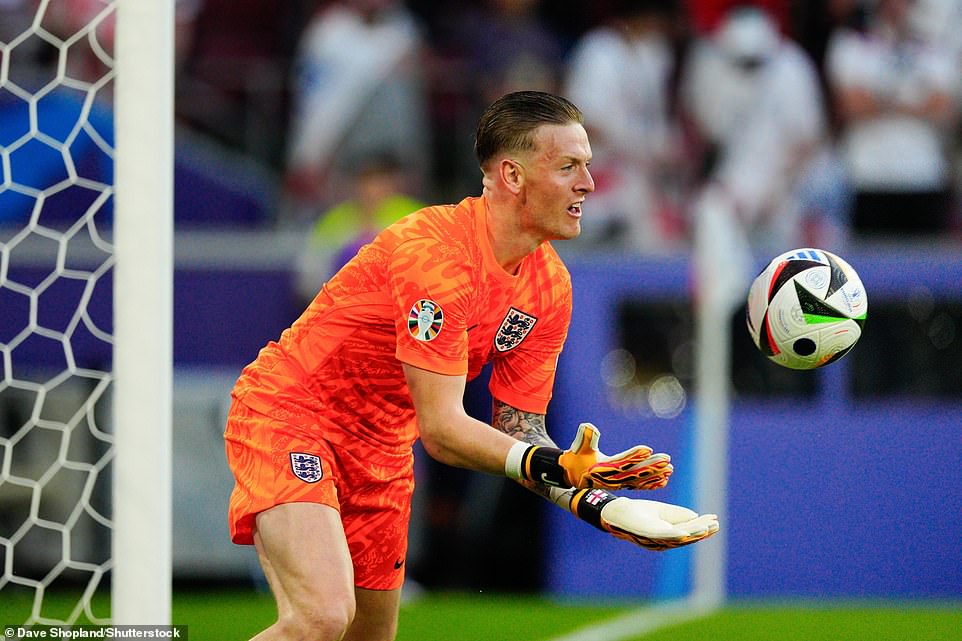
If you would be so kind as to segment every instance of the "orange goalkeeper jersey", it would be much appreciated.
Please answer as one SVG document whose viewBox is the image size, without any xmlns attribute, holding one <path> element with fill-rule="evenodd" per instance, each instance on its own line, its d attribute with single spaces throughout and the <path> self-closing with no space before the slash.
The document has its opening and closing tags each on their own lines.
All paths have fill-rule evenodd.
<svg viewBox="0 0 962 641">
<path fill-rule="evenodd" d="M 497 263 L 488 239 L 485 198 L 467 198 L 458 205 L 432 206 L 413 213 L 383 231 L 326 284 L 298 320 L 275 342 L 269 343 L 243 371 L 232 393 L 238 400 L 259 411 L 335 444 L 360 445 L 359 440 L 380 450 L 397 451 L 410 447 L 417 436 L 415 415 L 401 363 L 443 374 L 477 376 L 485 363 L 493 361 L 490 389 L 494 397 L 524 411 L 544 413 L 551 396 L 557 359 L 566 337 L 571 313 L 571 286 L 568 271 L 550 244 L 544 243 L 524 259 L 516 275 L 507 274 Z"/>
</svg>

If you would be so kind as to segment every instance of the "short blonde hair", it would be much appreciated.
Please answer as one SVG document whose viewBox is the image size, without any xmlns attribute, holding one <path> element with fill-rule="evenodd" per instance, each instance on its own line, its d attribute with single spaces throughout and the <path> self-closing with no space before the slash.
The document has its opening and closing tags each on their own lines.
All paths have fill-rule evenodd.
<svg viewBox="0 0 962 641">
<path fill-rule="evenodd" d="M 491 104 L 484 112 L 479 120 L 475 138 L 475 151 L 478 162 L 482 169 L 491 158 L 504 151 L 527 151 L 534 148 L 534 132 L 541 126 L 547 124 L 567 125 L 573 123 L 584 124 L 583 113 L 572 102 L 562 97 L 541 91 L 519 91 L 504 95 Z"/>
</svg>

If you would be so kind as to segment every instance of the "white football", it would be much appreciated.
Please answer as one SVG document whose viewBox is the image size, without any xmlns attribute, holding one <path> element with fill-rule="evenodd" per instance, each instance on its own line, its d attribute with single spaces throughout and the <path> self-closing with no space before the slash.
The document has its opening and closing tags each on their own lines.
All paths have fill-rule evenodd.
<svg viewBox="0 0 962 641">
<path fill-rule="evenodd" d="M 787 252 L 773 259 L 754 281 L 749 291 L 746 317 L 748 329 L 755 345 L 770 360 L 785 367 L 801 370 L 813 369 L 838 360 L 850 350 L 860 338 L 867 314 L 867 294 L 857 272 L 845 261 L 833 253 L 816 248 L 802 248 Z"/>
</svg>

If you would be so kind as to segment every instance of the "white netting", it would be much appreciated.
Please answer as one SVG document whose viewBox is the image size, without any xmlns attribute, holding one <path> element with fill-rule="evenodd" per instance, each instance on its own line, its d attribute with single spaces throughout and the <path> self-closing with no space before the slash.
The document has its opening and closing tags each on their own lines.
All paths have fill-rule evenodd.
<svg viewBox="0 0 962 641">
<path fill-rule="evenodd" d="M 114 75 L 112 53 L 114 3 L 97 0 L 3 0 L 0 4 L 0 265 L 0 611 L 5 624 L 107 623 L 109 611 L 96 611 L 91 599 L 108 589 L 103 579 L 110 568 L 110 461 L 113 455 L 112 437 L 108 431 L 112 347 L 111 278 L 114 259 L 109 227 L 113 203 L 113 122 L 110 103 Z M 53 600 L 52 593 L 72 595 Z"/>
</svg>

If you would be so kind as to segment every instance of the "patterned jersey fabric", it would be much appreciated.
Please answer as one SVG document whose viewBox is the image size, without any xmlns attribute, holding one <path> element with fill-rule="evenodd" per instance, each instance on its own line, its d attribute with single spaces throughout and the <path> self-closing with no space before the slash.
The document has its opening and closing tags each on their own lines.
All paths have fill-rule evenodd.
<svg viewBox="0 0 962 641">
<path fill-rule="evenodd" d="M 494 397 L 521 410 L 544 413 L 550 399 L 556 363 L 566 337 L 571 311 L 571 287 L 569 273 L 550 244 L 544 243 L 524 259 L 515 275 L 506 273 L 496 262 L 488 237 L 485 198 L 467 198 L 457 205 L 434 206 L 419 210 L 386 229 L 328 282 L 297 321 L 275 342 L 270 342 L 244 370 L 233 392 L 237 399 L 260 412 L 302 428 L 322 430 L 322 437 L 334 445 L 364 442 L 381 451 L 403 451 L 418 437 L 414 413 L 402 368 L 402 362 L 440 374 L 477 376 L 486 362 L 493 361 L 490 389 Z"/>
</svg>

